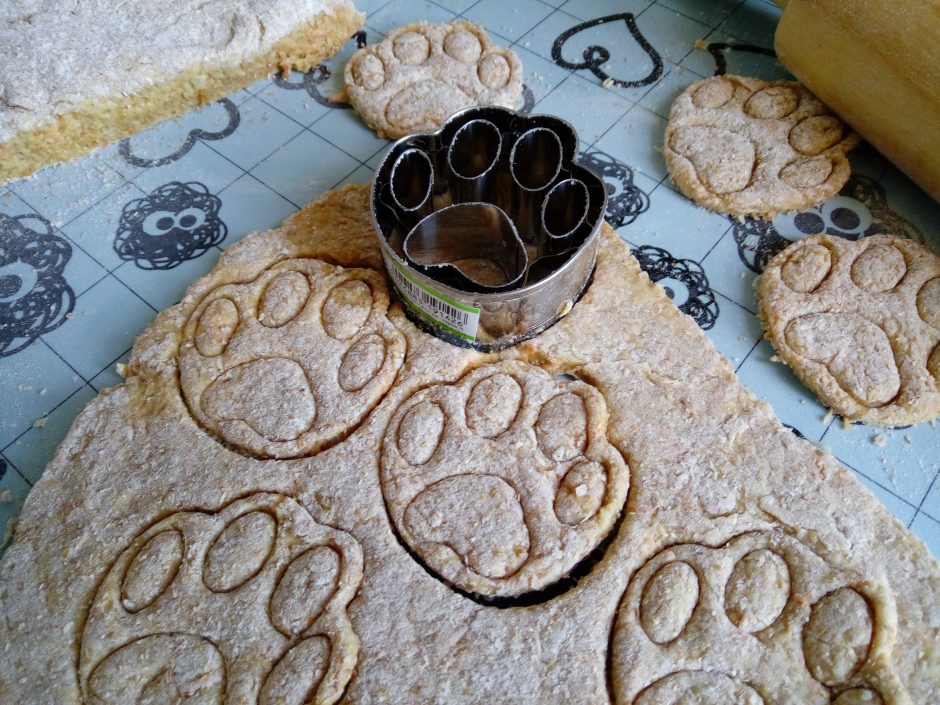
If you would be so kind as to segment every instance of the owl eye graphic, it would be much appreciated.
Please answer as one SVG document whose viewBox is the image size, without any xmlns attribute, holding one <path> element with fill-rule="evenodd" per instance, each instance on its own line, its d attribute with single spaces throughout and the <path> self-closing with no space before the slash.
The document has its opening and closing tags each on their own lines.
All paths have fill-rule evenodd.
<svg viewBox="0 0 940 705">
<path fill-rule="evenodd" d="M 227 227 L 219 216 L 222 203 L 218 197 L 210 193 L 205 185 L 197 182 L 171 182 L 160 187 L 147 196 L 130 202 L 124 207 L 114 244 L 115 251 L 122 260 L 133 261 L 141 269 L 156 270 L 171 269 L 189 260 L 199 257 L 212 247 L 222 242 L 227 234 Z"/>
<path fill-rule="evenodd" d="M 719 313 L 718 303 L 702 267 L 696 261 L 675 258 L 666 250 L 653 246 L 645 245 L 631 251 L 640 266 L 648 275 L 651 281 L 661 286 L 665 292 L 680 310 L 691 316 L 703 330 L 711 329 L 717 320 Z"/>
<path fill-rule="evenodd" d="M 72 254 L 71 244 L 56 233 L 48 221 L 36 215 L 9 216 L 0 213 L 0 357 L 10 356 L 27 347 L 40 336 L 62 325 L 74 307 L 75 295 L 63 276 L 64 269 Z"/>
<path fill-rule="evenodd" d="M 741 223 L 731 216 L 732 232 L 742 262 L 753 272 L 760 274 L 769 260 L 793 242 L 814 235 L 827 234 L 853 240 L 877 234 L 900 234 L 917 242 L 926 243 L 926 237 L 914 225 L 889 207 L 884 188 L 871 178 L 861 175 L 852 175 L 839 195 L 822 204 L 799 212 L 780 215 L 767 222 L 746 218 Z"/>
<path fill-rule="evenodd" d="M 775 217 L 772 222 L 778 234 L 791 242 L 810 235 L 823 234 L 831 234 L 854 240 L 867 233 L 873 223 L 872 213 L 865 204 L 853 198 L 839 195 L 820 205 L 795 214 L 786 214 Z"/>
</svg>

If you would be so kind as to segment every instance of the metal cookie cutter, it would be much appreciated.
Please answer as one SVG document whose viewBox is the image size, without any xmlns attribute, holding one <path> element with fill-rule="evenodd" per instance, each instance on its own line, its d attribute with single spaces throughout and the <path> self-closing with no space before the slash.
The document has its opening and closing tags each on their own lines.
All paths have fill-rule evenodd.
<svg viewBox="0 0 940 705">
<path fill-rule="evenodd" d="M 594 265 L 599 231 L 608 198 L 605 184 L 597 174 L 575 162 L 579 140 L 571 124 L 554 116 L 525 116 L 497 106 L 466 109 L 450 117 L 437 133 L 411 135 L 393 143 L 376 172 L 371 192 L 372 218 L 380 240 L 386 267 L 411 319 L 422 328 L 454 344 L 486 351 L 502 349 L 539 333 L 567 313 L 587 285 Z"/>
</svg>

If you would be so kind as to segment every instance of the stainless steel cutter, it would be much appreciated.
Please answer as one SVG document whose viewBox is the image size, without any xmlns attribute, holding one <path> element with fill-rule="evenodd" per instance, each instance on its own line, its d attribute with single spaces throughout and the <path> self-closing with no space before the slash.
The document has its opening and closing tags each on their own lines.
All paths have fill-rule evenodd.
<svg viewBox="0 0 940 705">
<path fill-rule="evenodd" d="M 577 163 L 578 137 L 570 123 L 551 115 L 528 116 L 491 106 L 467 109 L 452 116 L 436 133 L 411 135 L 392 144 L 379 166 L 372 184 L 372 214 L 388 271 L 411 319 L 427 331 L 456 344 L 486 351 L 503 349 L 546 329 L 569 311 L 589 281 L 595 259 L 598 233 L 606 207 L 607 189 L 599 175 Z"/>
</svg>

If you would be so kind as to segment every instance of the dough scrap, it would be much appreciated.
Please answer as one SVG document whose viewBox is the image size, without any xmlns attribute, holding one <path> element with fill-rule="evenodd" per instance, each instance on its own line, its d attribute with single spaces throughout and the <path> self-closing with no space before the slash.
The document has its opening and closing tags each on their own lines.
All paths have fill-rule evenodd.
<svg viewBox="0 0 940 705">
<path fill-rule="evenodd" d="M 565 318 L 536 337 L 497 355 L 452 347 L 415 329 L 395 302 L 379 306 L 382 259 L 368 209 L 368 186 L 330 192 L 271 231 L 248 236 L 224 251 L 215 270 L 193 284 L 181 302 L 161 313 L 136 341 L 124 384 L 101 394 L 84 409 L 26 502 L 16 537 L 0 564 L 0 702 L 69 705 L 185 702 L 459 704 L 585 703 L 592 705 L 841 703 L 931 703 L 940 683 L 940 564 L 835 459 L 795 436 L 743 387 L 697 326 L 646 276 L 610 227 L 602 227 L 593 283 Z M 290 441 L 258 440 L 254 451 L 200 422 L 187 404 L 181 384 L 185 355 L 192 369 L 238 370 L 239 355 L 269 361 L 243 393 L 248 407 L 256 390 L 276 409 L 286 403 L 263 382 L 289 382 L 319 349 L 339 380 L 339 352 L 370 336 L 401 340 L 403 353 L 392 382 L 373 403 L 359 405 L 342 438 L 288 458 L 264 450 Z M 348 368 L 352 396 L 376 360 L 368 343 Z M 258 429 L 285 434 L 281 416 L 251 416 Z M 790 277 L 811 289 L 817 267 L 812 257 Z M 859 265 L 860 279 L 878 290 L 889 281 Z M 932 286 L 909 295 L 924 308 L 936 294 Z M 214 402 L 227 409 L 237 395 Z"/>
</svg>

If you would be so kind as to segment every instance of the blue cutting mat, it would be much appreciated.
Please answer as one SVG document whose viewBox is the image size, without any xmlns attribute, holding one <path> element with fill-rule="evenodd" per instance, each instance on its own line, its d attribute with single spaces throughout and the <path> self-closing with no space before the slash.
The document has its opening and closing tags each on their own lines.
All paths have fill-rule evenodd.
<svg viewBox="0 0 940 705">
<path fill-rule="evenodd" d="M 445 22 L 460 16 L 483 25 L 497 42 L 514 47 L 525 67 L 524 110 L 560 115 L 574 124 L 582 138 L 583 160 L 603 173 L 612 193 L 607 216 L 653 278 L 704 329 L 753 392 L 772 405 L 783 422 L 843 460 L 898 518 L 940 555 L 940 435 L 931 423 L 894 431 L 844 424 L 830 415 L 784 366 L 770 362 L 773 350 L 761 337 L 752 283 L 766 260 L 794 239 L 823 231 L 854 238 L 881 232 L 907 234 L 940 253 L 940 207 L 870 148 L 862 147 L 852 156 L 854 175 L 840 196 L 822 207 L 768 224 L 735 221 L 697 208 L 670 185 L 659 149 L 672 99 L 689 83 L 722 71 L 769 79 L 789 76 L 770 51 L 779 9 L 765 0 L 512 0 L 440 0 L 436 2 L 358 1 L 368 15 L 364 30 L 350 39 L 342 53 L 310 74 L 263 80 L 219 102 L 160 125 L 82 159 L 0 187 L 0 260 L 14 263 L 0 269 L 0 320 L 11 322 L 0 334 L 0 528 L 15 516 L 80 409 L 101 390 L 121 382 L 115 367 L 127 359 L 133 340 L 161 310 L 178 301 L 191 281 L 211 270 L 221 250 L 250 232 L 272 227 L 324 191 L 346 183 L 369 181 L 387 143 L 365 128 L 350 109 L 324 99 L 340 90 L 343 64 L 359 44 L 379 42 L 392 28 L 417 19 Z M 173 228 L 185 238 L 155 238 Z M 714 45 L 708 50 L 695 47 L 700 38 Z"/>
</svg>

